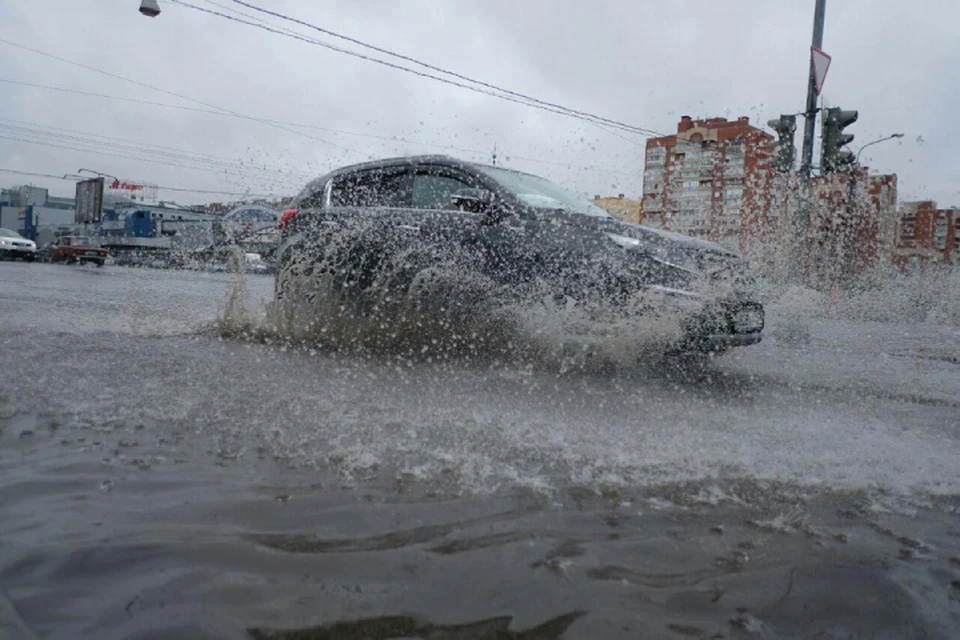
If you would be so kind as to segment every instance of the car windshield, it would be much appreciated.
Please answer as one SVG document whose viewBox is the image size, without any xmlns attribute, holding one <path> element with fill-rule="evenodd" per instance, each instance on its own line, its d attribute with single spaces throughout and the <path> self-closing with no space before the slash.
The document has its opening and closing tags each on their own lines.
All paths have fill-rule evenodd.
<svg viewBox="0 0 960 640">
<path fill-rule="evenodd" d="M 90 246 L 91 242 L 89 237 L 74 237 L 70 240 L 69 244 L 75 246 Z"/>
<path fill-rule="evenodd" d="M 0 237 L 20 238 L 24 237 L 18 233 L 14 231 L 4 228 L 0 228 Z"/>
<path fill-rule="evenodd" d="M 529 174 L 487 166 L 477 165 L 477 169 L 495 180 L 523 203 L 532 207 L 548 209 L 555 209 L 598 217 L 611 217 L 608 212 L 584 199 L 568 192 L 557 185 L 545 179 Z"/>
</svg>

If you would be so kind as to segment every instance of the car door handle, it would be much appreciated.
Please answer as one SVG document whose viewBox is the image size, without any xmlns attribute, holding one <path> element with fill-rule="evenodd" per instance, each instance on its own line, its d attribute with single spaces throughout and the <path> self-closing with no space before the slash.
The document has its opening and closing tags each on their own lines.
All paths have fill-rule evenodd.
<svg viewBox="0 0 960 640">
<path fill-rule="evenodd" d="M 399 224 L 398 228 L 404 231 L 411 232 L 419 232 L 421 227 L 417 226 L 403 224 Z"/>
</svg>

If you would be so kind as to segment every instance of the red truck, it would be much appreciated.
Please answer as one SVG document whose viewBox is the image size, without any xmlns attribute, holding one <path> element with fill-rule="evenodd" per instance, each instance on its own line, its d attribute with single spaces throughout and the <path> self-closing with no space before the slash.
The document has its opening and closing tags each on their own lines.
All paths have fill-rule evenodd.
<svg viewBox="0 0 960 640">
<path fill-rule="evenodd" d="M 98 267 L 103 265 L 108 255 L 107 250 L 93 244 L 89 237 L 77 236 L 63 236 L 57 240 L 51 249 L 50 262 L 78 263 L 89 262 L 95 263 Z"/>
</svg>

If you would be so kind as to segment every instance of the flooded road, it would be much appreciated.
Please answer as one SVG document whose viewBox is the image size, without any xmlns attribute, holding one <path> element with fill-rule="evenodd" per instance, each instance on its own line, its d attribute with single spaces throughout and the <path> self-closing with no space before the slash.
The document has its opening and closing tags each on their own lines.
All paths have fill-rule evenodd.
<svg viewBox="0 0 960 640">
<path fill-rule="evenodd" d="M 0 638 L 742 638 L 951 638 L 960 624 L 960 328 L 952 325 L 808 319 L 802 340 L 783 329 L 799 312 L 772 308 L 767 339 L 691 373 L 640 367 L 612 372 L 574 372 L 493 363 L 348 355 L 224 336 L 216 329 L 226 310 L 255 322 L 272 296 L 272 278 L 186 272 L 3 263 L 0 277 Z"/>
</svg>

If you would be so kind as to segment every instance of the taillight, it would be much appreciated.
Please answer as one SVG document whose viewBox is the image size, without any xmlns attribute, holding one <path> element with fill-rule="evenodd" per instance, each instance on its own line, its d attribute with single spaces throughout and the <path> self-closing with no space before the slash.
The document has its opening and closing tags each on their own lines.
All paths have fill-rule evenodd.
<svg viewBox="0 0 960 640">
<path fill-rule="evenodd" d="M 278 224 L 278 228 L 282 228 L 292 219 L 299 213 L 299 209 L 295 208 L 291 208 L 283 211 L 280 217 Z"/>
</svg>

